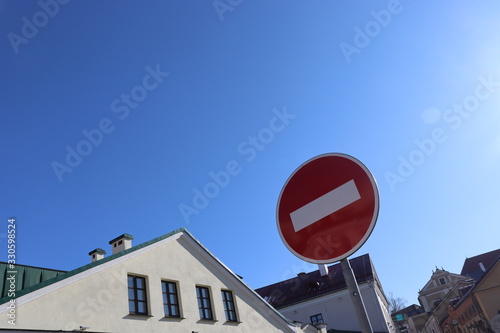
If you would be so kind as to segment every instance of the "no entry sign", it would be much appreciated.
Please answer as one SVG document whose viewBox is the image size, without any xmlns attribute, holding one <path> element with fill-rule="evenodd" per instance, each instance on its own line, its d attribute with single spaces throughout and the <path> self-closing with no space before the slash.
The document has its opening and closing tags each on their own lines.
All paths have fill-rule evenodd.
<svg viewBox="0 0 500 333">
<path fill-rule="evenodd" d="M 307 161 L 294 171 L 285 184 L 279 196 L 277 207 L 277 225 L 281 238 L 289 250 L 298 257 L 311 263 L 322 264 L 332 263 L 346 258 L 360 248 L 369 237 L 375 225 L 378 216 L 379 204 L 379 197 L 376 182 L 369 170 L 359 161 L 351 156 L 338 153 L 331 153 L 315 157 Z"/>
</svg>

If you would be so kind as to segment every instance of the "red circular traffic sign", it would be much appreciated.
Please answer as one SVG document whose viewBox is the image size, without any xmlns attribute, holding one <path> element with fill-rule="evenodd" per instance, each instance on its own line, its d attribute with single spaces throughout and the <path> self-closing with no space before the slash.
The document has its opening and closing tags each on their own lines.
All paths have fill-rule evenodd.
<svg viewBox="0 0 500 333">
<path fill-rule="evenodd" d="M 368 169 L 360 161 L 349 155 L 337 153 L 330 153 L 317 156 L 307 161 L 297 168 L 287 180 L 279 196 L 277 207 L 277 225 L 281 238 L 289 250 L 298 257 L 309 262 L 319 264 L 332 263 L 346 258 L 360 248 L 369 237 L 375 225 L 378 216 L 379 206 L 379 197 L 376 181 Z"/>
</svg>

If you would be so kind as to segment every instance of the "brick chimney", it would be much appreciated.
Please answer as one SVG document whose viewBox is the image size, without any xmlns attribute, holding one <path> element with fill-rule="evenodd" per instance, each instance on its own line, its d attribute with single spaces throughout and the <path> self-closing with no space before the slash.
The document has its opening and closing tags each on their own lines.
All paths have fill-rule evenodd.
<svg viewBox="0 0 500 333">
<path fill-rule="evenodd" d="M 117 237 L 109 242 L 110 245 L 111 243 L 112 249 L 112 254 L 114 254 L 128 249 L 132 247 L 132 242 L 133 236 L 126 233 L 122 235 Z"/>
</svg>

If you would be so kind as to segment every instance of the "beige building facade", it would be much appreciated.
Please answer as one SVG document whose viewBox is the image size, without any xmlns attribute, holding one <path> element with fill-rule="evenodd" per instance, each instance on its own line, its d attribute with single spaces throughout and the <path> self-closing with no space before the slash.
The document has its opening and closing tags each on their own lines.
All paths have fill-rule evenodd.
<svg viewBox="0 0 500 333">
<path fill-rule="evenodd" d="M 104 257 L 102 250 L 92 251 L 92 263 L 17 292 L 13 309 L 11 300 L 4 297 L 0 306 L 0 329 L 63 331 L 84 330 L 88 332 L 152 332 L 201 332 L 205 333 L 214 332 L 321 332 L 321 328 L 308 325 L 301 326 L 287 319 L 273 308 L 203 246 L 184 228 L 131 248 L 131 235 L 125 234 L 111 241 L 113 247 L 121 247 L 108 257 Z M 15 324 L 9 323 L 8 317 L 14 312 Z"/>
</svg>

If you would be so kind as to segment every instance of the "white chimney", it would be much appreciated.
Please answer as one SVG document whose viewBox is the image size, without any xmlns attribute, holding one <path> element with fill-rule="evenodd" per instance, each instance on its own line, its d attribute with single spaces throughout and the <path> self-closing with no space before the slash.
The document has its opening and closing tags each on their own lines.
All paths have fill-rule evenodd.
<svg viewBox="0 0 500 333">
<path fill-rule="evenodd" d="M 129 234 L 124 234 L 122 235 L 117 237 L 109 242 L 110 245 L 111 243 L 112 249 L 112 254 L 114 254 L 128 249 L 132 247 L 132 242 L 133 236 Z"/>
<path fill-rule="evenodd" d="M 98 248 L 94 250 L 88 253 L 91 257 L 91 262 L 94 262 L 98 260 L 103 259 L 105 254 L 106 254 L 106 251 L 100 248 Z"/>
<path fill-rule="evenodd" d="M 484 262 L 479 262 L 479 266 L 482 271 L 482 272 L 486 272 L 486 269 L 483 263 Z"/>
<path fill-rule="evenodd" d="M 321 276 L 327 276 L 329 271 L 328 268 L 329 267 L 325 264 L 318 264 L 319 269 Z"/>
</svg>

